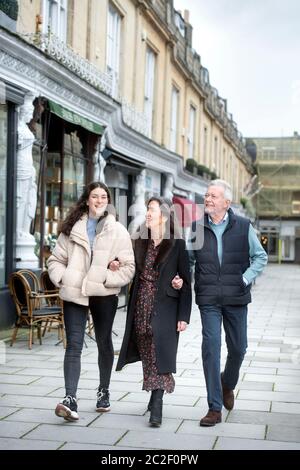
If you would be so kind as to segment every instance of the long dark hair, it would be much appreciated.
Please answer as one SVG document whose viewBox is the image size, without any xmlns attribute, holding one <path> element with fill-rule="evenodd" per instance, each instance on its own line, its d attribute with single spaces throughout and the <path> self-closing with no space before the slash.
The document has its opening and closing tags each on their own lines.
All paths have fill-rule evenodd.
<svg viewBox="0 0 300 470">
<path fill-rule="evenodd" d="M 110 192 L 108 188 L 104 183 L 100 182 L 92 182 L 86 186 L 82 194 L 76 203 L 74 207 L 71 208 L 65 220 L 63 221 L 59 232 L 69 236 L 74 225 L 84 214 L 88 213 L 89 209 L 87 202 L 92 191 L 97 188 L 102 188 L 107 194 L 108 200 L 108 204 L 111 204 L 111 197 Z M 101 218 L 107 217 L 108 212 L 106 210 Z"/>
<path fill-rule="evenodd" d="M 151 202 L 156 201 L 159 205 L 162 215 L 167 218 L 166 225 L 166 231 L 163 238 L 181 238 L 180 230 L 179 227 L 174 210 L 172 207 L 172 202 L 168 199 L 163 197 L 159 197 L 153 196 L 147 201 L 146 205 L 147 209 Z"/>
</svg>

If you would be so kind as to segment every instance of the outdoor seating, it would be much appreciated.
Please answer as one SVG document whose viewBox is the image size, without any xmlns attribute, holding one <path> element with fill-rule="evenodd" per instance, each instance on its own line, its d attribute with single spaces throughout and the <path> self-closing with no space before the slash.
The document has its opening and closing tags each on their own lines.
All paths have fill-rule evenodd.
<svg viewBox="0 0 300 470">
<path fill-rule="evenodd" d="M 46 325 L 50 322 L 56 322 L 64 345 L 65 345 L 64 325 L 63 314 L 63 306 L 58 296 L 58 293 L 45 293 L 41 291 L 39 281 L 36 275 L 30 271 L 26 270 L 21 271 L 12 273 L 9 279 L 9 289 L 16 307 L 17 317 L 14 330 L 11 339 L 11 347 L 15 341 L 20 327 L 25 327 L 29 329 L 28 342 L 28 348 L 32 349 L 34 328 L 36 328 L 40 344 L 42 344 L 42 326 L 45 321 Z M 49 299 L 55 300 L 55 304 L 49 305 Z"/>
</svg>

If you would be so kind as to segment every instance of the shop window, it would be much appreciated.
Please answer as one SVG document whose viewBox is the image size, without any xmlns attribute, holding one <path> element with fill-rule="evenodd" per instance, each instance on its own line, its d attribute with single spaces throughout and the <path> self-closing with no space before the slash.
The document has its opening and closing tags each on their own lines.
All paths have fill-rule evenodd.
<svg viewBox="0 0 300 470">
<path fill-rule="evenodd" d="M 45 234 L 46 244 L 45 250 L 47 251 L 49 246 L 48 241 L 50 242 L 50 236 L 57 236 L 58 228 L 58 224 L 60 216 L 60 205 L 61 183 L 61 159 L 60 154 L 55 152 L 51 153 L 49 152 L 47 156 L 47 162 L 45 182 L 46 190 L 46 199 L 45 222 Z"/>
<path fill-rule="evenodd" d="M 0 104 L 0 288 L 5 284 L 5 252 L 6 216 L 6 198 L 7 190 L 6 186 L 7 168 L 7 106 L 4 104 Z"/>
<path fill-rule="evenodd" d="M 78 200 L 83 190 L 85 184 L 86 166 L 84 160 L 76 158 L 75 156 L 66 154 L 62 159 L 60 154 L 53 153 L 49 153 L 47 159 L 47 165 L 45 181 L 45 189 L 46 197 L 43 252 L 43 257 L 47 259 L 55 245 L 58 234 L 60 222 L 66 218 L 69 210 Z M 36 230 L 39 230 L 40 220 Z M 38 243 L 40 242 L 38 233 L 37 239 Z"/>
<path fill-rule="evenodd" d="M 65 218 L 69 210 L 76 202 L 79 198 L 83 191 L 84 186 L 85 182 L 85 164 L 84 160 L 75 156 L 70 154 L 68 155 L 64 154 L 64 181 L 63 204 L 63 219 Z"/>
<path fill-rule="evenodd" d="M 268 255 L 277 255 L 278 253 L 278 234 L 276 233 L 272 233 L 268 232 L 266 233 L 262 233 L 261 236 L 261 243 L 263 247 Z"/>
<path fill-rule="evenodd" d="M 290 251 L 291 241 L 289 237 L 286 237 L 284 240 L 284 257 L 286 258 L 290 258 Z"/>
<path fill-rule="evenodd" d="M 64 220 L 68 213 L 70 208 L 77 202 L 83 190 L 86 179 L 86 160 L 83 156 L 82 151 L 82 145 L 76 131 L 69 134 L 64 134 L 63 153 L 59 152 L 49 152 L 47 156 L 46 175 L 45 181 L 46 189 L 45 238 L 50 240 L 51 236 L 57 237 L 60 220 Z"/>
<path fill-rule="evenodd" d="M 36 240 L 36 254 L 40 259 L 41 266 L 47 264 L 47 260 L 56 243 L 61 223 L 66 217 L 70 209 L 79 199 L 87 182 L 92 180 L 93 170 L 92 158 L 98 144 L 99 135 L 91 132 L 76 124 L 64 120 L 54 114 L 45 112 L 36 124 L 35 134 L 36 139 L 33 151 L 33 159 L 38 179 L 38 202 L 32 230 Z"/>
</svg>

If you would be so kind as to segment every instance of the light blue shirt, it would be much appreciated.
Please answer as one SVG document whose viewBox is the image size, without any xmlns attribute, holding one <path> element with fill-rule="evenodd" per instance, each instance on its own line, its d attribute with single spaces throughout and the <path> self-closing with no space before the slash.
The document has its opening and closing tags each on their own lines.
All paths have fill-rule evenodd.
<svg viewBox="0 0 300 470">
<path fill-rule="evenodd" d="M 91 250 L 93 249 L 93 244 L 96 234 L 96 228 L 98 223 L 98 219 L 91 218 L 89 217 L 87 221 L 87 232 L 90 244 Z"/>
<path fill-rule="evenodd" d="M 250 265 L 243 274 L 243 278 L 245 285 L 252 283 L 257 276 L 261 273 L 264 267 L 267 263 L 268 259 L 267 255 L 260 242 L 252 225 L 250 223 L 249 228 L 248 236 L 249 248 L 249 253 Z M 227 211 L 223 219 L 220 223 L 216 224 L 213 223 L 212 219 L 208 217 L 209 224 L 215 235 L 217 239 L 217 248 L 220 265 L 222 264 L 222 255 L 223 249 L 222 240 L 222 236 L 228 224 L 229 220 L 228 212 Z"/>
</svg>

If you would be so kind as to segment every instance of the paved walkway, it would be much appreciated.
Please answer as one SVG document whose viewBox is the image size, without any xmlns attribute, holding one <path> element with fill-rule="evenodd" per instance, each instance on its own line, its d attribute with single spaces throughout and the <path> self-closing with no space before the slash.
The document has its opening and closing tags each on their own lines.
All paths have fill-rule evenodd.
<svg viewBox="0 0 300 470">
<path fill-rule="evenodd" d="M 163 421 L 161 428 L 151 428 L 148 424 L 148 414 L 145 410 L 149 395 L 141 390 L 141 364 L 130 365 L 121 372 L 113 372 L 111 386 L 112 412 L 100 415 L 94 411 L 96 389 L 98 385 L 96 348 L 94 342 L 88 338 L 83 353 L 82 373 L 78 391 L 80 420 L 76 423 L 68 423 L 54 415 L 55 404 L 64 396 L 62 364 L 64 351 L 61 345 L 56 346 L 57 339 L 55 333 L 47 334 L 42 346 L 35 344 L 30 352 L 25 341 L 20 338 L 12 348 L 6 346 L 6 362 L 0 366 L 0 449 L 120 449 L 198 449 L 300 449 L 300 267 L 292 265 L 269 265 L 253 289 L 253 301 L 249 310 L 249 344 L 236 392 L 236 402 L 234 410 L 223 413 L 223 423 L 211 428 L 201 428 L 198 421 L 207 411 L 205 383 L 201 363 L 201 331 L 198 309 L 194 307 L 191 324 L 186 332 L 181 335 L 178 357 L 178 368 L 175 393 L 164 398 Z M 118 336 L 114 336 L 115 349 L 119 350 L 126 313 L 119 310 L 114 327 Z M 225 358 L 225 348 L 223 348 L 222 363 Z"/>
</svg>

